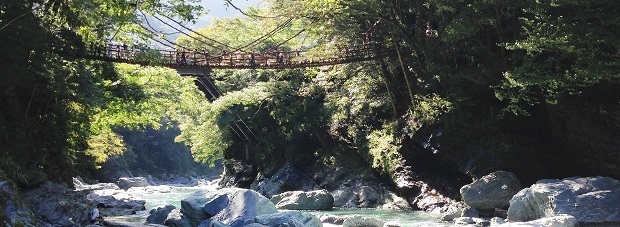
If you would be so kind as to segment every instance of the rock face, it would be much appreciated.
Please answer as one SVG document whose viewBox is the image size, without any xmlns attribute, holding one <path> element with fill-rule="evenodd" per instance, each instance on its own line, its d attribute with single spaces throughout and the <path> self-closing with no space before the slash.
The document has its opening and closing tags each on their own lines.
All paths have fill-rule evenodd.
<svg viewBox="0 0 620 227">
<path fill-rule="evenodd" d="M 257 174 L 256 167 L 249 163 L 244 161 L 232 159 L 227 159 L 224 163 L 224 172 L 220 184 L 221 187 L 228 187 L 249 188 L 252 183 L 255 179 Z"/>
<path fill-rule="evenodd" d="M 269 197 L 288 191 L 308 191 L 313 190 L 318 187 L 312 180 L 311 176 L 302 171 L 291 163 L 286 163 L 282 168 L 277 171 L 274 175 L 268 178 L 263 178 L 264 176 L 258 177 L 261 178 L 258 182 L 254 187 L 256 190 Z"/>
<path fill-rule="evenodd" d="M 537 182 L 529 188 L 524 189 L 517 193 L 510 202 L 510 206 L 508 210 L 508 219 L 512 221 L 528 221 L 562 214 L 566 214 L 574 216 L 580 225 L 620 225 L 620 181 L 606 177 L 586 177 L 584 178 L 567 178 L 562 180 L 552 179 L 541 180 Z"/>
<path fill-rule="evenodd" d="M 126 190 L 132 187 L 143 187 L 150 186 L 150 184 L 145 177 L 120 177 L 118 181 L 118 185 L 121 189 L 125 189 Z"/>
<path fill-rule="evenodd" d="M 504 209 L 508 207 L 511 198 L 522 189 L 522 186 L 514 173 L 503 171 L 496 171 L 460 188 L 460 192 L 464 202 L 471 207 L 476 209 L 483 210 L 499 208 Z"/>
<path fill-rule="evenodd" d="M 22 198 L 27 203 L 29 207 L 36 215 L 40 217 L 39 220 L 45 220 L 45 223 L 38 223 L 37 226 L 49 225 L 54 226 L 73 226 L 85 224 L 88 222 L 87 213 L 94 207 L 91 202 L 87 200 L 84 193 L 72 190 L 68 188 L 53 183 L 48 181 L 42 185 L 32 189 L 23 192 Z"/>
<path fill-rule="evenodd" d="M 25 203 L 19 198 L 17 191 L 14 185 L 7 181 L 0 181 L 0 221 L 0 225 L 13 226 L 35 226 L 34 213 L 27 208 Z"/>
<path fill-rule="evenodd" d="M 342 158 L 347 166 L 339 165 L 325 165 L 320 162 L 315 163 L 307 167 L 302 168 L 288 162 L 271 176 L 261 175 L 253 185 L 253 187 L 262 194 L 269 196 L 288 191 L 308 191 L 326 189 L 334 198 L 333 207 L 356 208 L 373 208 L 398 209 L 411 209 L 407 201 L 394 193 L 386 186 L 382 182 L 378 174 L 369 169 L 364 167 L 361 160 L 351 157 L 352 158 Z M 319 182 L 318 185 L 313 182 Z"/>
<path fill-rule="evenodd" d="M 278 209 L 299 210 L 327 210 L 332 208 L 334 201 L 334 197 L 325 190 L 318 190 L 316 191 L 305 192 L 301 191 L 291 191 L 275 195 L 271 199 L 272 202 L 275 203 Z"/>
</svg>

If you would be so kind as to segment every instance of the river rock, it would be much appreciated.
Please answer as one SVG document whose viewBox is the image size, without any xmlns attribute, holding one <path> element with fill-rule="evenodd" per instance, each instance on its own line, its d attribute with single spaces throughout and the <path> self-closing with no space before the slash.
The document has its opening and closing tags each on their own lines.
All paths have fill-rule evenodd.
<svg viewBox="0 0 620 227">
<path fill-rule="evenodd" d="M 344 221 L 346 218 L 346 216 L 340 216 L 327 214 L 323 214 L 318 217 L 322 223 L 325 223 L 337 225 L 342 225 Z"/>
<path fill-rule="evenodd" d="M 106 207 L 102 213 L 109 216 L 118 216 L 134 214 L 138 211 L 146 210 L 145 205 L 146 201 L 138 198 L 129 194 L 123 190 L 115 190 L 107 189 L 105 190 L 96 190 L 92 191 L 88 194 L 87 198 L 95 203 L 102 203 L 106 205 Z"/>
<path fill-rule="evenodd" d="M 78 176 L 73 178 L 73 184 L 76 191 L 95 190 L 106 190 L 104 189 L 120 190 L 120 189 L 117 184 L 111 183 L 104 183 L 90 184 L 84 183 L 84 182 L 81 177 Z"/>
<path fill-rule="evenodd" d="M 383 221 L 373 218 L 364 217 L 357 215 L 351 215 L 353 216 L 348 216 L 348 218 L 343 222 L 342 226 L 345 227 L 383 227 L 385 223 Z"/>
<path fill-rule="evenodd" d="M 201 225 L 202 226 L 208 226 L 213 222 L 220 222 L 232 226 L 241 226 L 245 224 L 253 223 L 254 218 L 258 215 L 266 214 L 277 213 L 275 205 L 268 199 L 252 190 L 235 188 L 224 188 L 215 192 L 209 191 L 202 191 L 194 193 L 189 197 L 181 201 L 182 208 L 184 217 L 187 217 L 190 222 L 193 226 Z M 211 218 L 208 214 L 207 210 L 213 211 L 218 209 L 223 205 L 212 202 L 217 200 L 225 203 L 227 205 Z M 228 199 L 219 199 L 224 195 Z M 216 209 L 212 209 L 211 206 L 216 206 Z"/>
<path fill-rule="evenodd" d="M 164 223 L 164 225 L 172 227 L 193 227 L 190 223 L 188 219 L 184 218 L 180 208 L 176 208 L 169 213 Z"/>
<path fill-rule="evenodd" d="M 87 213 L 94 208 L 93 204 L 85 198 L 85 194 L 51 182 L 47 180 L 43 185 L 24 191 L 22 197 L 24 201 L 38 218 L 42 222 L 38 222 L 37 226 L 47 225 L 56 226 L 73 226 L 82 225 L 88 223 Z"/>
<path fill-rule="evenodd" d="M 119 177 L 118 183 L 117 183 L 120 188 L 126 190 L 132 187 L 143 187 L 150 186 L 150 184 L 145 177 L 121 177 L 120 179 Z"/>
<path fill-rule="evenodd" d="M 8 181 L 0 181 L 0 217 L 7 218 L 1 222 L 0 221 L 0 225 L 17 226 L 34 226 L 36 222 L 34 213 L 28 209 L 27 204 L 21 200 L 14 184 Z"/>
<path fill-rule="evenodd" d="M 315 191 L 304 192 L 302 191 L 290 191 L 275 195 L 271 199 L 271 201 L 276 204 L 277 209 L 300 210 L 326 210 L 331 209 L 334 203 L 334 197 L 325 190 L 317 190 Z"/>
<path fill-rule="evenodd" d="M 485 210 L 499 208 L 507 208 L 512 197 L 522 189 L 522 186 L 514 173 L 503 171 L 496 171 L 460 188 L 460 192 L 464 202 L 471 207 L 480 210 Z"/>
<path fill-rule="evenodd" d="M 460 217 L 455 219 L 454 220 L 454 224 L 459 225 L 465 225 L 484 226 L 488 226 L 490 225 L 490 221 L 486 219 L 475 217 Z"/>
<path fill-rule="evenodd" d="M 254 218 L 255 223 L 267 226 L 279 226 L 302 227 L 321 227 L 322 225 L 320 220 L 315 216 L 309 213 L 297 211 L 288 211 L 284 212 L 269 214 L 259 215 Z"/>
<path fill-rule="evenodd" d="M 549 179 L 541 180 L 537 182 L 529 188 L 524 189 L 517 193 L 510 202 L 510 206 L 508 210 L 508 219 L 512 221 L 528 221 L 562 214 L 566 214 L 574 216 L 580 225 L 620 225 L 620 182 L 614 178 L 600 177 L 566 178 L 562 180 L 554 179 Z"/>
<path fill-rule="evenodd" d="M 166 206 L 151 210 L 149 215 L 146 220 L 146 223 L 157 224 L 165 224 L 166 219 L 168 219 L 168 216 L 176 207 L 172 205 L 166 205 Z"/>
<path fill-rule="evenodd" d="M 555 216 L 547 217 L 531 221 L 525 222 L 512 222 L 504 223 L 494 226 L 501 227 L 530 227 L 534 226 L 555 227 L 576 227 L 580 226 L 576 218 L 570 215 L 562 214 Z M 597 226 L 618 226 L 616 225 L 594 225 Z"/>
</svg>

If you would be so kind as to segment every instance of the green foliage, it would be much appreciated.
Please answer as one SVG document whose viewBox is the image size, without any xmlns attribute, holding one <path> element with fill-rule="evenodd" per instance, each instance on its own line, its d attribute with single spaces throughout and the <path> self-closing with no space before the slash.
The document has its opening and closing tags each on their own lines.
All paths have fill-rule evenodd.
<svg viewBox="0 0 620 227">
<path fill-rule="evenodd" d="M 532 2 L 523 9 L 525 15 L 519 19 L 523 22 L 524 37 L 513 42 L 504 44 L 508 50 L 521 51 L 525 53 L 521 63 L 515 68 L 504 73 L 505 80 L 498 86 L 496 95 L 499 99 L 507 101 L 511 104 L 508 109 L 514 112 L 528 114 L 521 108 L 543 102 L 555 104 L 559 96 L 579 93 L 582 88 L 592 86 L 603 81 L 617 81 L 620 77 L 620 58 L 619 54 L 620 42 L 617 38 L 620 33 L 620 19 L 615 15 L 619 14 L 617 1 L 598 1 L 594 2 L 562 0 L 563 1 L 548 1 Z"/>
<path fill-rule="evenodd" d="M 383 173 L 390 174 L 395 172 L 397 168 L 403 166 L 405 161 L 399 151 L 401 147 L 402 135 L 396 132 L 398 124 L 396 121 L 384 125 L 382 129 L 371 132 L 368 137 L 369 153 L 372 159 L 372 167 L 381 170 Z"/>
</svg>

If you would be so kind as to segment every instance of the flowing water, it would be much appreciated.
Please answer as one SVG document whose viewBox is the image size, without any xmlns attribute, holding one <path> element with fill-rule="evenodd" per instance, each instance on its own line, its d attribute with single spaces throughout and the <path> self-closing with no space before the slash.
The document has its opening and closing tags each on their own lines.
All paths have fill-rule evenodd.
<svg viewBox="0 0 620 227">
<path fill-rule="evenodd" d="M 143 188 L 133 188 L 127 191 L 131 194 L 146 201 L 146 210 L 137 213 L 139 214 L 120 217 L 114 217 L 113 219 L 119 221 L 139 223 L 144 223 L 151 209 L 155 209 L 170 204 L 180 209 L 180 201 L 187 196 L 197 191 L 205 190 L 216 190 L 216 186 L 210 185 L 211 186 L 193 187 L 182 187 L 158 186 Z M 342 216 L 345 215 L 359 215 L 365 217 L 375 218 L 384 222 L 396 223 L 400 226 L 405 227 L 414 227 L 429 226 L 433 227 L 446 226 L 450 226 L 449 223 L 443 223 L 439 221 L 439 215 L 416 211 L 383 210 L 373 209 L 335 209 L 328 211 L 311 211 L 309 212 L 317 216 L 325 214 Z M 327 227 L 338 225 L 324 224 Z"/>
</svg>

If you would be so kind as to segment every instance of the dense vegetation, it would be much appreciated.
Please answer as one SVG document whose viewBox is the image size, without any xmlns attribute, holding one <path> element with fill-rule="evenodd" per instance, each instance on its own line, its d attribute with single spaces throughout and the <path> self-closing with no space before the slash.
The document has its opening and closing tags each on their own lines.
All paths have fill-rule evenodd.
<svg viewBox="0 0 620 227">
<path fill-rule="evenodd" d="M 110 156 L 120 154 L 126 149 L 121 137 L 111 129 L 118 127 L 132 128 L 150 126 L 159 128 L 160 119 L 178 112 L 175 108 L 186 99 L 199 101 L 202 96 L 193 86 L 193 80 L 180 78 L 173 70 L 91 61 L 79 58 L 88 42 L 100 42 L 115 35 L 119 38 L 128 39 L 141 37 L 133 35 L 132 28 L 139 19 L 134 13 L 136 5 L 123 1 L 92 0 L 88 1 L 1 1 L 0 6 L 0 91 L 0 105 L 2 110 L 0 118 L 0 179 L 10 179 L 22 186 L 36 185 L 44 180 L 65 181 L 85 170 L 95 169 Z M 168 14 L 181 16 L 191 20 L 198 8 L 178 2 L 165 5 L 157 1 L 142 1 L 141 8 L 146 11 L 164 11 Z"/>
<path fill-rule="evenodd" d="M 295 155 L 323 156 L 340 146 L 352 148 L 367 159 L 368 163 L 395 180 L 405 164 L 419 170 L 426 168 L 455 168 L 474 177 L 499 169 L 514 171 L 527 183 L 545 177 L 597 174 L 620 176 L 615 136 L 619 133 L 618 79 L 620 75 L 618 34 L 619 30 L 618 3 L 614 1 L 469 1 L 284 1 L 272 0 L 264 9 L 253 9 L 244 13 L 250 17 L 221 20 L 198 32 L 233 46 L 242 46 L 262 36 L 261 31 L 273 31 L 280 21 L 294 21 L 258 45 L 251 46 L 253 51 L 306 49 L 317 57 L 334 55 L 345 46 L 360 45 L 363 32 L 372 32 L 373 40 L 398 49 L 397 55 L 383 60 L 329 67 L 279 71 L 216 71 L 214 75 L 226 94 L 214 103 L 216 117 L 209 119 L 215 125 L 225 126 L 241 116 L 259 137 L 260 148 L 255 156 L 259 167 L 267 173 Z M 244 148 L 234 146 L 234 135 L 225 127 L 219 127 L 223 131 L 206 138 L 214 145 L 196 152 L 208 157 L 233 156 Z M 193 48 L 214 50 L 200 40 L 185 36 L 177 42 Z M 285 152 L 295 143 L 306 144 L 294 155 Z M 437 159 L 437 165 L 424 162 Z"/>
<path fill-rule="evenodd" d="M 394 56 L 375 61 L 328 67 L 287 70 L 219 70 L 213 76 L 225 95 L 213 103 L 206 103 L 189 79 L 179 78 L 172 70 L 91 61 L 70 57 L 83 50 L 86 42 L 101 42 L 107 38 L 133 43 L 147 43 L 148 32 L 141 25 L 142 13 L 157 13 L 192 20 L 200 9 L 182 1 L 128 1 L 83 0 L 79 1 L 3 1 L 0 5 L 1 116 L 0 123 L 0 176 L 28 185 L 46 174 L 62 181 L 80 169 L 91 169 L 111 155 L 122 153 L 127 148 L 113 128 L 159 127 L 162 117 L 177 121 L 181 132 L 177 140 L 190 146 L 195 159 L 212 162 L 223 157 L 234 158 L 244 147 L 228 126 L 241 117 L 258 138 L 254 160 L 262 170 L 269 171 L 296 157 L 320 157 L 326 160 L 339 152 L 355 152 L 365 158 L 370 165 L 395 181 L 405 165 L 419 169 L 429 158 L 445 164 L 433 168 L 455 168 L 474 177 L 498 169 L 515 171 L 528 182 L 541 177 L 555 177 L 573 174 L 602 174 L 620 177 L 620 159 L 617 152 L 620 123 L 620 62 L 620 32 L 619 3 L 614 0 L 589 1 L 573 0 L 528 1 L 488 0 L 460 1 L 440 0 L 418 1 L 396 0 L 319 0 L 303 1 L 269 0 L 265 7 L 244 12 L 248 17 L 219 20 L 197 32 L 234 47 L 245 46 L 264 36 L 266 31 L 278 31 L 246 49 L 255 51 L 300 49 L 309 51 L 312 58 L 338 54 L 339 47 L 360 45 L 361 33 L 372 32 L 374 41 L 399 50 Z M 176 41 L 180 45 L 220 52 L 204 39 L 185 36 Z M 286 154 L 293 146 L 295 155 Z"/>
</svg>

